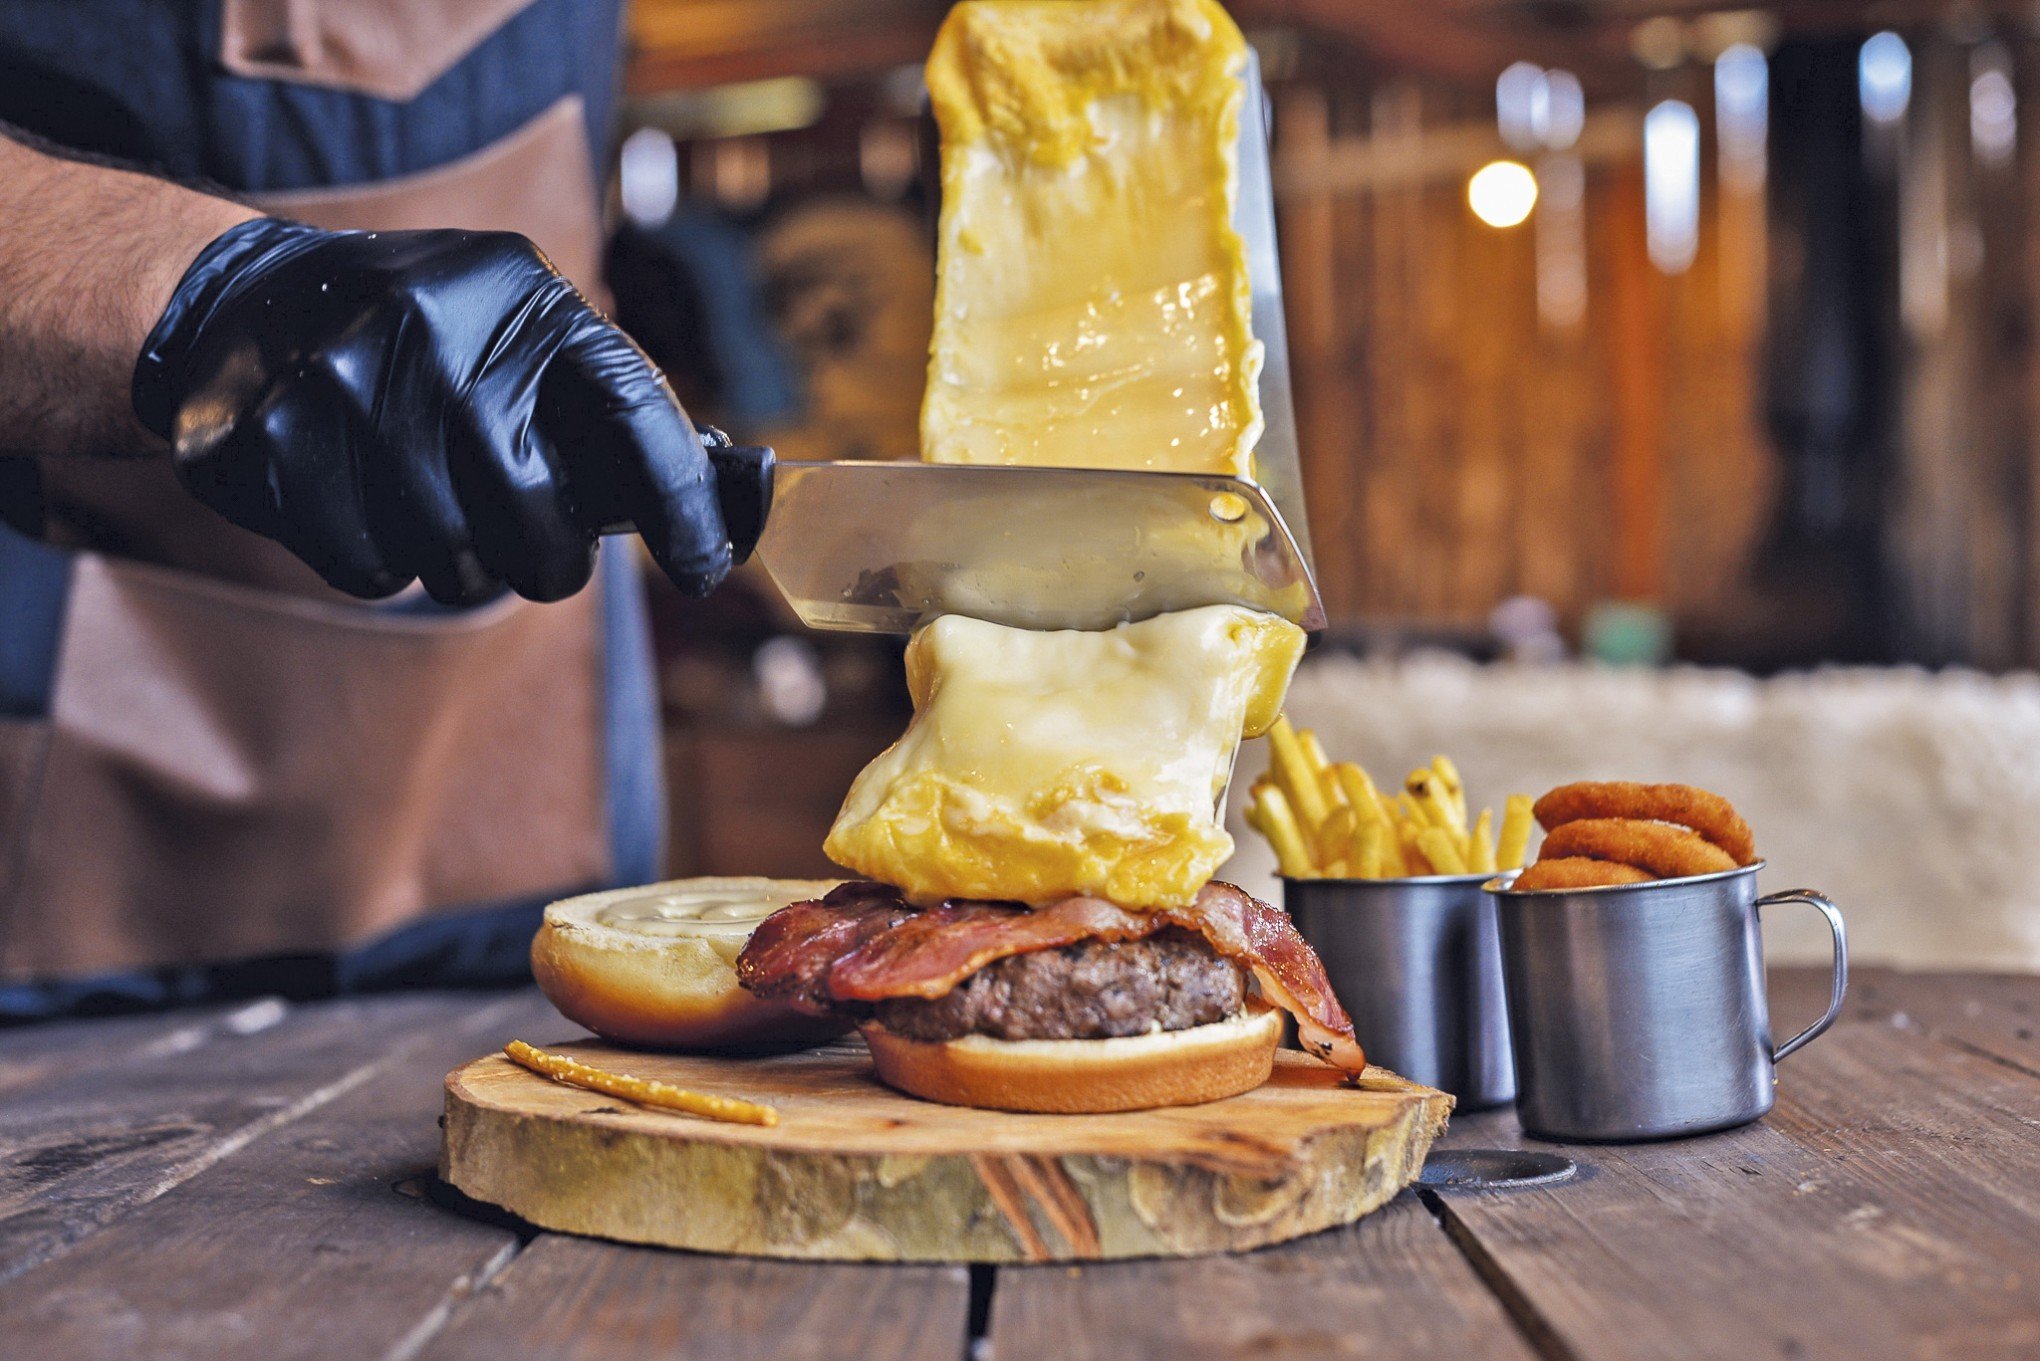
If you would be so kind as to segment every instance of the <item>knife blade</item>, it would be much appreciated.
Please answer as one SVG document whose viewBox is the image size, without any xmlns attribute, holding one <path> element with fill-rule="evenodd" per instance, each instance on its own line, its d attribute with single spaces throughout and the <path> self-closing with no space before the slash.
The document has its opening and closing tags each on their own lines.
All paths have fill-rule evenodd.
<svg viewBox="0 0 2040 1361">
<path fill-rule="evenodd" d="M 1099 629 L 1205 604 L 1230 603 L 1275 613 L 1314 631 L 1325 626 L 1322 606 L 1300 549 L 1268 495 L 1254 484 L 1225 476 L 1112 470 L 861 462 L 779 462 L 757 550 L 765 568 L 805 624 L 825 629 L 904 634 L 937 614 L 956 613 L 1018 627 Z"/>
</svg>

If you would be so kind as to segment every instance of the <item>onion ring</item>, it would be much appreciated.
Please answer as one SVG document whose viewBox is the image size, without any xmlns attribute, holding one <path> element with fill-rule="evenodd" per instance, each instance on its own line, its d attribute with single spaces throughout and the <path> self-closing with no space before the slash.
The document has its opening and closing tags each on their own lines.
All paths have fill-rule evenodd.
<svg viewBox="0 0 2040 1361">
<path fill-rule="evenodd" d="M 1747 866 L 1757 859 L 1751 828 L 1727 800 L 1711 792 L 1684 784 L 1647 784 L 1625 781 L 1594 781 L 1561 785 L 1539 798 L 1532 809 L 1537 820 L 1549 832 L 1569 824 L 1590 819 L 1638 819 L 1687 827 L 1726 853 L 1736 865 Z"/>
<path fill-rule="evenodd" d="M 1587 819 L 1565 823 L 1546 836 L 1539 859 L 1583 856 L 1634 866 L 1658 878 L 1682 878 L 1731 870 L 1738 866 L 1730 854 L 1696 832 L 1665 823 L 1635 819 Z"/>
<path fill-rule="evenodd" d="M 1518 891 L 1563 890 L 1649 882 L 1651 874 L 1630 865 L 1585 857 L 1562 857 L 1553 859 L 1542 859 L 1522 871 L 1512 883 L 1511 889 Z"/>
</svg>

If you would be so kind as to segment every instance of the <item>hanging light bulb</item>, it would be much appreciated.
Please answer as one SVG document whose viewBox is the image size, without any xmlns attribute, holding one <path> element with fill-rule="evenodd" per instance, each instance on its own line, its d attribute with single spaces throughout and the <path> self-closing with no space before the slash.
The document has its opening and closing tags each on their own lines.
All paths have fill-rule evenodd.
<svg viewBox="0 0 2040 1361">
<path fill-rule="evenodd" d="M 1469 206 L 1479 219 L 1492 227 L 1505 228 L 1517 226 L 1528 218 L 1536 203 L 1538 190 L 1536 179 L 1527 167 L 1517 162 L 1501 160 L 1482 166 L 1470 179 L 1467 190 Z"/>
</svg>

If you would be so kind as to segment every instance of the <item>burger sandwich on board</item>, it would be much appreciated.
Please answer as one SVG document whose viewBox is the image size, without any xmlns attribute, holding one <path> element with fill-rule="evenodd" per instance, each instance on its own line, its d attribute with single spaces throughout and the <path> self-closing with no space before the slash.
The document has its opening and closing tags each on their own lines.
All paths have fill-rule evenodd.
<svg viewBox="0 0 2040 1361">
<path fill-rule="evenodd" d="M 1319 962 L 1283 913 L 1211 875 L 1233 850 L 1217 816 L 1239 743 L 1275 722 L 1305 638 L 1289 621 L 1233 605 L 1210 605 L 1099 631 L 1033 631 L 950 614 L 921 627 L 905 658 L 916 713 L 905 735 L 858 776 L 825 844 L 831 859 L 864 877 L 785 907 L 760 923 L 736 958 L 735 976 L 756 999 L 860 1028 L 885 1083 L 932 1101 L 1024 1111 L 1103 1112 L 1212 1101 L 1266 1082 L 1287 1011 L 1306 1050 L 1354 1075 L 1365 1060 Z M 929 59 L 928 84 L 943 137 L 943 200 L 935 338 L 922 425 L 924 457 L 938 461 L 1099 465 L 1248 475 L 1261 423 L 1246 260 L 1232 217 L 1245 42 L 1212 0 L 974 1 L 953 8 Z"/>
</svg>

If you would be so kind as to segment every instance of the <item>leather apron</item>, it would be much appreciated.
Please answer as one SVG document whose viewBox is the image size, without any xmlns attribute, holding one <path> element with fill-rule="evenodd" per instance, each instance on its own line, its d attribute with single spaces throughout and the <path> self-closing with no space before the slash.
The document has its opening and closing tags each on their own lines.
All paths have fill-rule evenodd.
<svg viewBox="0 0 2040 1361">
<path fill-rule="evenodd" d="M 0 1015 L 19 1014 L 238 990 L 315 991 L 413 981 L 476 982 L 522 974 L 522 945 L 545 899 L 656 870 L 657 742 L 641 602 L 629 555 L 611 550 L 593 588 L 546 607 L 512 597 L 456 612 L 417 598 L 372 606 L 333 594 L 282 548 L 230 526 L 177 488 L 164 462 L 43 461 L 41 543 L 15 542 L 13 570 L 0 575 L 0 622 L 39 618 L 51 645 L 40 694 L 0 707 Z M 147 90 L 172 126 L 225 131 L 212 145 L 143 147 L 143 158 L 224 181 L 266 211 L 324 226 L 375 229 L 451 226 L 521 231 L 587 292 L 598 297 L 601 238 L 593 151 L 616 52 L 616 6 L 579 0 L 217 1 L 218 9 L 163 39 L 185 74 Z M 95 68 L 47 31 L 7 32 L 0 18 L 0 86 L 9 68 L 123 97 L 121 72 Z M 65 0 L 73 23 L 93 9 L 134 10 L 134 0 Z M 64 127 L 33 130 L 116 156 L 137 149 L 66 139 Z M 474 144 L 448 157 L 447 123 Z"/>
</svg>

